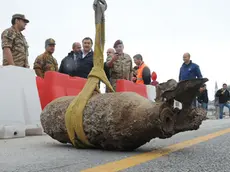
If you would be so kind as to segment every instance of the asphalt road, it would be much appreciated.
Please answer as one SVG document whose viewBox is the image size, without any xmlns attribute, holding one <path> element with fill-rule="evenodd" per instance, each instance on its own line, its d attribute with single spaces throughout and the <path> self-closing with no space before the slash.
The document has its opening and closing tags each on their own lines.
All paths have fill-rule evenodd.
<svg viewBox="0 0 230 172">
<path fill-rule="evenodd" d="M 230 172 L 230 119 L 226 119 L 222 120 L 205 120 L 199 130 L 186 132 L 178 134 L 169 139 L 162 140 L 158 139 L 153 140 L 140 148 L 134 152 L 112 152 L 96 150 L 77 150 L 68 145 L 64 145 L 57 142 L 46 135 L 42 136 L 29 137 L 17 139 L 0 140 L 0 172 L 76 172 L 80 171 L 87 172 L 93 171 L 98 172 L 103 171 L 112 171 L 112 168 L 116 165 L 115 171 L 120 170 L 124 172 L 218 172 Z M 110 162 L 115 162 L 112 164 L 106 164 Z M 129 157 L 134 159 L 126 159 Z M 96 168 L 100 165 L 101 168 Z M 176 146 L 170 146 L 176 144 Z M 224 129 L 225 131 L 221 133 Z"/>
</svg>

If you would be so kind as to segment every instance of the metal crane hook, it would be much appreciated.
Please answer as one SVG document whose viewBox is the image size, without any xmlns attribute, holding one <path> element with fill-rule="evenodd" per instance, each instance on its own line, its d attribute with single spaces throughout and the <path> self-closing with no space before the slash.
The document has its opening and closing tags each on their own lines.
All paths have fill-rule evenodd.
<svg viewBox="0 0 230 172">
<path fill-rule="evenodd" d="M 105 0 L 94 0 L 93 7 L 93 8 L 96 12 L 97 6 L 98 5 L 100 5 L 100 9 L 101 8 L 103 12 L 106 11 L 107 7 L 107 4 Z"/>
<path fill-rule="evenodd" d="M 105 19 L 104 16 L 104 12 L 105 12 L 107 8 L 107 4 L 105 0 L 94 0 L 93 6 L 95 13 L 95 23 L 98 24 L 103 23 Z"/>
</svg>

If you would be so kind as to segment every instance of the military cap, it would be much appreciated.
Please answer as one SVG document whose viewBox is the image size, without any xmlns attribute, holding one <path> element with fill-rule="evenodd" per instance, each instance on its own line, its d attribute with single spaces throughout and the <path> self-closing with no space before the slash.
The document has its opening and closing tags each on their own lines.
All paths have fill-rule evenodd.
<svg viewBox="0 0 230 172">
<path fill-rule="evenodd" d="M 55 40 L 51 38 L 47 39 L 45 42 L 45 46 L 52 45 L 56 45 Z"/>
<path fill-rule="evenodd" d="M 119 45 L 124 43 L 120 40 L 117 40 L 114 44 L 113 48 L 114 47 L 115 48 Z"/>
<path fill-rule="evenodd" d="M 12 19 L 19 19 L 23 20 L 27 23 L 29 23 L 29 21 L 30 20 L 26 19 L 25 15 L 21 14 L 14 14 L 12 17 Z"/>
</svg>

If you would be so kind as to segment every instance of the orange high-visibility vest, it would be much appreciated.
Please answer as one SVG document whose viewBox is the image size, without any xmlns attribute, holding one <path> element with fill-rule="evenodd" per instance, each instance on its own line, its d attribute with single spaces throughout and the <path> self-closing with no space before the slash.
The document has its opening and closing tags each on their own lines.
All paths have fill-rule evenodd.
<svg viewBox="0 0 230 172">
<path fill-rule="evenodd" d="M 143 70 L 146 66 L 147 67 L 143 62 L 141 66 L 140 65 L 137 71 L 137 77 L 136 84 L 144 84 L 144 82 L 142 76 Z"/>
</svg>

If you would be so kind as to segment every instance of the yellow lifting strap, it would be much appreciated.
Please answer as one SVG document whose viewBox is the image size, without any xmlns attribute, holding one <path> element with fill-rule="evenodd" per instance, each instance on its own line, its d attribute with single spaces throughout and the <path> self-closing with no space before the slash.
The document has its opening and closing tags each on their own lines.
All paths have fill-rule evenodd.
<svg viewBox="0 0 230 172">
<path fill-rule="evenodd" d="M 96 34 L 95 38 L 94 55 L 93 60 L 94 66 L 89 74 L 88 79 L 84 87 L 80 93 L 76 96 L 67 109 L 65 116 L 65 124 L 67 129 L 68 135 L 73 145 L 77 148 L 83 148 L 94 147 L 89 142 L 85 134 L 83 126 L 83 112 L 86 105 L 88 101 L 91 97 L 94 91 L 100 92 L 99 89 L 98 84 L 100 80 L 114 92 L 113 88 L 108 80 L 104 71 L 104 58 L 103 56 L 105 40 L 105 21 L 104 12 L 107 8 L 106 0 L 95 0 L 93 6 L 95 13 Z"/>
</svg>

